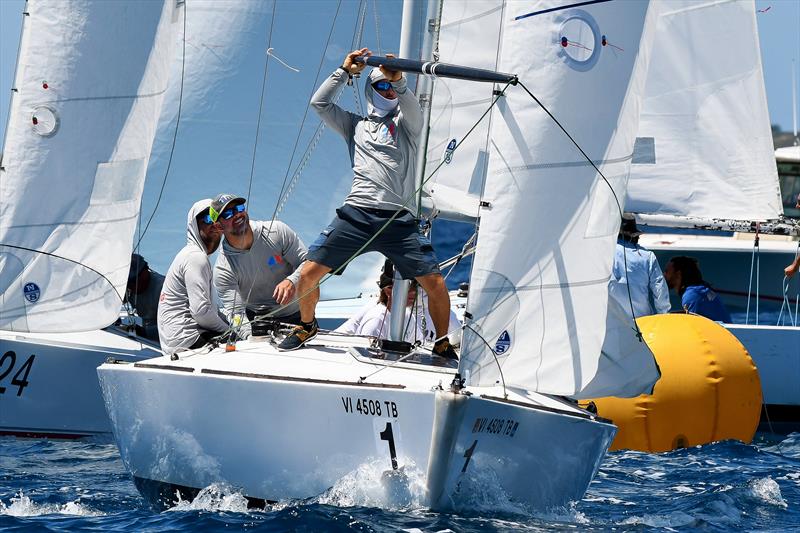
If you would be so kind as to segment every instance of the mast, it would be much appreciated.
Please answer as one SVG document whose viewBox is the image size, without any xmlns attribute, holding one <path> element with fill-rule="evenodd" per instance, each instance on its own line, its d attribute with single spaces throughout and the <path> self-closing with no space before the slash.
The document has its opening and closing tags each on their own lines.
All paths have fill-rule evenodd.
<svg viewBox="0 0 800 533">
<path fill-rule="evenodd" d="M 416 0 L 404 0 L 401 38 L 399 54 L 402 58 L 417 57 L 424 59 L 432 59 L 433 50 L 439 19 L 439 0 L 427 0 L 426 24 L 423 31 L 420 19 L 418 6 L 423 2 Z M 433 83 L 430 76 L 421 75 L 417 77 L 416 94 L 423 112 L 423 125 L 418 145 L 415 172 L 415 185 L 418 191 L 416 202 L 416 214 L 420 217 L 421 205 L 421 184 L 423 179 L 431 109 L 430 105 Z M 390 317 L 390 329 L 389 336 L 391 340 L 400 341 L 404 339 L 405 310 L 410 281 L 401 279 L 399 272 L 395 270 L 392 294 L 392 307 Z M 417 56 L 414 36 L 416 27 L 424 32 L 422 47 Z"/>
</svg>

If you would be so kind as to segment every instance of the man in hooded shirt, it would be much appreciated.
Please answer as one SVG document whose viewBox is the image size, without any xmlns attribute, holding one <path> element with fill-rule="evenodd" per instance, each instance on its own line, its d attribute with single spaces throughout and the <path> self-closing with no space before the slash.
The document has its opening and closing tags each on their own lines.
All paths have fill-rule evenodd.
<svg viewBox="0 0 800 533">
<path fill-rule="evenodd" d="M 418 140 L 423 124 L 422 112 L 415 96 L 409 89 L 402 73 L 381 66 L 371 71 L 364 88 L 369 114 L 365 117 L 345 111 L 334 103 L 336 94 L 352 76 L 361 72 L 366 65 L 355 62 L 357 57 L 372 54 L 366 47 L 349 53 L 342 64 L 320 87 L 312 98 L 311 105 L 329 127 L 344 137 L 348 147 L 354 176 L 351 190 L 333 221 L 310 247 L 297 288 L 300 303 L 301 323 L 278 347 L 282 350 L 296 350 L 318 333 L 315 310 L 319 292 L 316 288 L 320 279 L 329 272 L 341 273 L 348 261 L 357 254 L 377 251 L 386 256 L 405 279 L 416 279 L 429 296 L 429 310 L 438 339 L 433 348 L 434 354 L 450 358 L 458 358 L 447 337 L 450 311 L 449 296 L 429 239 L 419 231 L 419 222 L 411 212 L 416 203 L 415 169 Z"/>
<path fill-rule="evenodd" d="M 212 275 L 212 269 L 208 258 L 219 246 L 221 239 L 221 228 L 210 219 L 209 212 L 212 199 L 204 199 L 195 203 L 188 213 L 187 244 L 174 259 L 168 271 L 163 285 L 158 308 L 158 328 L 162 350 L 169 356 L 181 351 L 199 348 L 228 329 L 228 322 L 219 311 Z"/>
<path fill-rule="evenodd" d="M 259 326 L 267 326 L 264 320 L 253 320 L 257 317 L 266 316 L 285 323 L 297 324 L 300 319 L 298 303 L 292 301 L 300 273 L 299 267 L 306 257 L 307 249 L 297 234 L 286 224 L 277 220 L 269 221 L 250 221 L 244 198 L 229 194 L 219 194 L 212 203 L 210 212 L 212 220 L 218 223 L 224 234 L 224 240 L 214 268 L 214 279 L 221 296 L 226 314 L 230 317 L 245 314 L 254 328 L 253 335 L 261 335 Z M 240 336 L 248 336 L 248 325 L 239 332 Z"/>
</svg>

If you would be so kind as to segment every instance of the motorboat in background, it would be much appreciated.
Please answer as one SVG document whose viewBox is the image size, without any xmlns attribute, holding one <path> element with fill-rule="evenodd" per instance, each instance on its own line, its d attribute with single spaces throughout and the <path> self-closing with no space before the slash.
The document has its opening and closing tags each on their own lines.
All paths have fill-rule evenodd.
<svg viewBox="0 0 800 533">
<path fill-rule="evenodd" d="M 109 356 L 135 361 L 161 354 L 156 346 L 112 325 L 118 318 L 127 281 L 133 237 L 139 214 L 142 189 L 168 77 L 172 39 L 174 2 L 97 2 L 82 0 L 66 4 L 55 2 L 29 2 L 26 8 L 8 125 L 0 169 L 0 373 L 0 435 L 74 437 L 111 433 L 94 369 Z"/>
<path fill-rule="evenodd" d="M 274 341 L 253 339 L 238 343 L 235 351 L 189 354 L 175 361 L 160 358 L 134 364 L 109 362 L 97 370 L 122 458 L 142 492 L 155 498 L 187 497 L 214 482 L 228 483 L 256 502 L 316 496 L 366 463 L 384 465 L 386 481 L 402 487 L 417 479 L 425 487 L 428 505 L 437 509 L 471 509 L 470 494 L 491 484 L 514 501 L 541 510 L 582 498 L 614 434 L 614 426 L 559 396 L 589 397 L 601 394 L 634 395 L 650 389 L 659 376 L 651 353 L 637 337 L 629 316 L 608 299 L 607 285 L 619 223 L 618 196 L 624 192 L 651 42 L 652 3 L 602 3 L 533 12 L 526 2 L 452 2 L 443 4 L 438 52 L 448 61 L 491 56 L 488 72 L 457 67 L 479 81 L 481 105 L 463 110 L 474 123 L 491 109 L 491 123 L 482 136 L 487 176 L 479 209 L 481 224 L 473 266 L 459 368 L 421 348 L 402 353 L 353 336 L 319 335 L 302 349 L 289 353 L 276 351 Z M 433 69 L 447 91 L 471 82 L 448 79 L 448 65 L 374 57 L 366 60 L 396 68 Z M 530 227 L 541 228 L 541 239 L 522 250 L 517 244 Z M 611 34 L 628 52 L 619 55 L 600 45 Z M 548 114 L 556 116 L 583 151 L 575 146 Z M 549 114 L 533 101 L 529 89 L 547 103 Z M 430 1 L 426 20 L 439 10 L 439 1 Z M 591 54 L 570 43 L 593 42 Z M 459 139 L 468 132 L 457 128 L 445 137 Z M 510 85 L 530 81 L 530 89 Z"/>
</svg>

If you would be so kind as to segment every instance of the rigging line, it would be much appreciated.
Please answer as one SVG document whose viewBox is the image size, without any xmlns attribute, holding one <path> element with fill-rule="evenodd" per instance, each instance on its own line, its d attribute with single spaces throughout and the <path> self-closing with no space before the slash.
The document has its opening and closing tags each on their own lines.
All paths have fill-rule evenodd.
<svg viewBox="0 0 800 533">
<path fill-rule="evenodd" d="M 377 239 L 398 216 L 407 208 L 407 204 L 415 200 L 418 193 L 422 188 L 435 174 L 445 163 L 443 159 L 433 170 L 428 177 L 422 180 L 420 184 L 383 225 L 355 252 L 338 268 L 330 272 L 304 294 L 297 296 L 293 301 L 270 312 L 271 315 L 298 301 L 312 292 L 332 277 L 340 272 L 351 262 L 363 252 L 373 241 Z M 461 139 L 454 149 L 454 153 L 461 146 L 494 106 L 510 85 L 510 81 L 496 96 L 491 104 L 475 123 Z"/>
<path fill-rule="evenodd" d="M 27 251 L 36 253 L 64 260 L 85 268 L 95 273 L 107 282 L 112 288 L 119 299 L 120 303 L 124 303 L 124 299 L 111 281 L 103 274 L 97 270 L 79 261 L 67 258 L 53 253 L 21 246 L 2 243 L 0 243 L 0 247 L 5 247 Z"/>
<path fill-rule="evenodd" d="M 300 139 L 309 110 L 310 106 L 306 105 L 299 129 L 297 134 L 292 152 L 273 212 L 268 230 L 271 231 L 273 223 L 275 220 L 284 195 L 286 191 L 288 179 Z M 323 49 L 318 67 L 312 87 L 312 91 L 307 100 L 310 101 L 317 87 L 320 73 L 325 60 L 325 54 L 329 46 L 341 6 L 343 0 L 338 0 L 336 9 L 325 45 Z"/>
<path fill-rule="evenodd" d="M 185 74 L 186 58 L 186 38 L 187 16 L 187 3 L 183 2 L 183 25 L 182 46 L 181 73 L 178 100 L 178 108 L 176 118 L 176 122 L 166 168 L 156 203 L 150 216 L 133 250 L 135 252 L 139 250 L 141 243 L 147 232 L 152 221 L 156 214 L 160 204 L 171 168 L 178 134 L 181 116 Z"/>
<path fill-rule="evenodd" d="M 265 59 L 258 114 L 257 119 L 251 164 L 246 200 L 249 204 L 251 192 L 260 134 L 260 127 L 262 116 L 268 71 L 271 54 L 270 54 L 275 16 L 277 4 L 277 0 L 274 0 L 267 42 L 267 51 Z M 243 303 L 246 311 L 246 303 L 250 301 L 251 294 L 255 284 L 256 278 L 254 277 Z M 238 289 L 234 293 L 233 309 L 236 309 L 236 299 L 240 296 Z M 269 232 L 267 236 L 269 239 Z"/>
<path fill-rule="evenodd" d="M 465 323 L 463 327 L 471 331 L 486 345 L 489 350 L 493 355 L 499 371 L 503 387 L 504 397 L 507 398 L 506 386 L 503 373 L 502 368 L 499 362 L 496 351 L 490 346 L 483 336 L 468 324 Z"/>
<path fill-rule="evenodd" d="M 623 208 L 615 191 L 608 180 L 597 166 L 585 152 L 573 137 L 541 101 L 519 80 L 518 84 L 541 108 L 553 121 L 561 130 L 596 171 L 607 185 L 616 203 L 621 221 L 623 214 Z M 636 321 L 636 315 L 633 306 L 630 285 L 626 284 L 631 316 L 633 320 L 634 330 L 639 341 L 643 342 L 643 335 Z M 627 258 L 627 252 L 623 248 L 623 261 L 626 273 L 628 271 Z"/>
<path fill-rule="evenodd" d="M 420 185 L 416 188 L 404 202 L 364 245 L 355 252 L 338 268 L 332 271 L 327 274 L 311 288 L 303 294 L 297 295 L 291 301 L 276 308 L 263 315 L 264 318 L 274 317 L 278 313 L 290 306 L 298 302 L 303 298 L 310 294 L 342 270 L 365 250 L 377 237 L 383 233 L 386 229 L 406 208 L 406 204 L 416 200 L 417 195 L 422 188 L 436 173 L 446 163 L 443 158 L 427 177 L 421 181 Z M 509 81 L 500 91 L 496 93 L 490 105 L 461 139 L 461 141 L 454 147 L 453 153 L 459 148 L 489 113 L 503 95 L 511 84 Z M 243 326 L 231 326 L 228 331 L 235 331 Z M 437 341 L 445 337 L 438 337 Z"/>
<path fill-rule="evenodd" d="M 380 32 L 379 15 L 378 11 L 377 0 L 373 0 L 373 11 L 375 26 L 375 34 L 378 54 L 382 56 L 383 54 L 381 45 L 380 40 Z"/>
<path fill-rule="evenodd" d="M 251 193 L 258 147 L 260 135 L 260 126 L 262 118 L 267 81 L 269 64 L 271 55 L 269 51 L 271 48 L 277 0 L 274 0 L 267 42 L 267 50 L 263 75 L 258 113 L 251 162 L 251 167 L 249 177 L 248 190 L 246 198 L 249 204 Z"/>
</svg>

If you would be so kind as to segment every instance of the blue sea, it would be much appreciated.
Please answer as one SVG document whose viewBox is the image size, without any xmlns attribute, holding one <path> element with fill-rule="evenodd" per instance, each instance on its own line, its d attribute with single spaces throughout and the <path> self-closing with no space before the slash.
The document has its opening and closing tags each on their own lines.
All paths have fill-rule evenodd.
<svg viewBox="0 0 800 533">
<path fill-rule="evenodd" d="M 113 443 L 97 441 L 49 441 L 0 439 L 0 531 L 223 531 L 238 530 L 289 531 L 385 531 L 432 532 L 592 530 L 675 531 L 709 530 L 714 531 L 747 530 L 787 531 L 800 529 L 800 432 L 787 435 L 758 434 L 754 443 L 724 442 L 659 454 L 626 451 L 610 452 L 584 498 L 566 508 L 536 514 L 525 510 L 489 488 L 475 497 L 475 513 L 458 515 L 429 512 L 423 505 L 421 492 L 397 502 L 387 498 L 379 482 L 382 471 L 368 464 L 338 481 L 330 490 L 312 499 L 284 501 L 263 510 L 247 510 L 246 500 L 235 488 L 219 485 L 208 486 L 193 501 L 184 501 L 168 511 L 155 512 L 136 490 Z M 461 225 L 443 226 L 434 233 L 434 244 L 442 259 L 456 254 L 471 228 Z M 469 258 L 447 279 L 451 288 L 468 279 Z"/>
<path fill-rule="evenodd" d="M 95 442 L 71 442 L 0 439 L 0 531 L 276 531 L 402 531 L 415 532 L 542 531 L 565 530 L 594 531 L 729 531 L 733 530 L 796 531 L 800 526 L 800 432 L 783 437 L 759 435 L 755 443 L 723 442 L 660 454 L 626 451 L 610 452 L 584 498 L 569 507 L 544 513 L 530 513 L 489 490 L 477 496 L 475 515 L 456 515 L 431 512 L 418 503 L 387 501 L 376 481 L 381 475 L 368 466 L 342 479 L 327 492 L 307 500 L 282 501 L 263 510 L 248 510 L 245 498 L 232 487 L 209 486 L 194 499 L 163 512 L 154 512 L 137 492 L 120 459 L 115 444 Z M 419 502 L 422 494 L 412 494 L 411 502 Z"/>
</svg>

